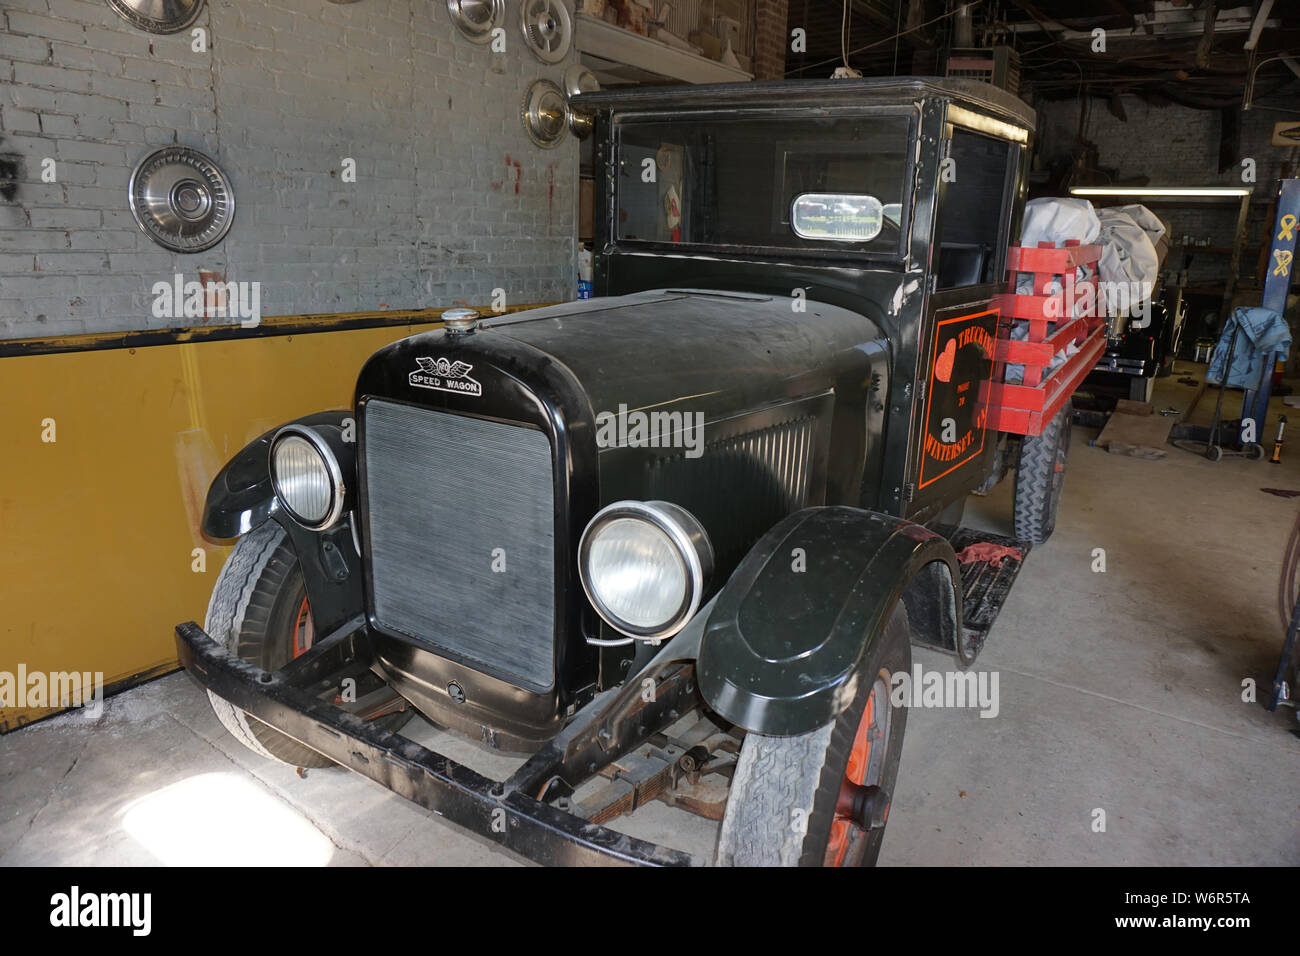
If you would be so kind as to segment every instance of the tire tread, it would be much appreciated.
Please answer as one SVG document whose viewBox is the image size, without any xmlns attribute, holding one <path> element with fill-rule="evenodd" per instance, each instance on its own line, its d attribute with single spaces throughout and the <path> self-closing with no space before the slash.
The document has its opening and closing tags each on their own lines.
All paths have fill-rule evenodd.
<svg viewBox="0 0 1300 956">
<path fill-rule="evenodd" d="M 1034 544 L 1043 544 L 1055 530 L 1056 514 L 1052 502 L 1052 482 L 1058 445 L 1062 438 L 1061 433 L 1067 426 L 1072 407 L 1068 401 L 1039 436 L 1026 436 L 1022 441 L 1019 455 L 1014 494 L 1014 532 L 1016 537 Z"/>
<path fill-rule="evenodd" d="M 261 642 L 251 636 L 264 633 L 276 595 L 295 560 L 285 532 L 275 521 L 268 520 L 241 538 L 225 563 L 214 587 L 205 618 L 204 628 L 208 635 L 244 660 L 261 661 Z M 208 694 L 214 713 L 229 733 L 245 747 L 263 757 L 298 767 L 315 768 L 333 766 L 332 761 L 254 718 L 209 690 Z"/>
</svg>

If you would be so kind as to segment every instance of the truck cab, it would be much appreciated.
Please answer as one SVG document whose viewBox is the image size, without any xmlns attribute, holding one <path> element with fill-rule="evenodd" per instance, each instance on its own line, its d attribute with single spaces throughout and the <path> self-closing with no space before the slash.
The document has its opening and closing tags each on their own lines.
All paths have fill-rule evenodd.
<svg viewBox="0 0 1300 956">
<path fill-rule="evenodd" d="M 217 583 L 205 622 L 178 625 L 178 651 L 228 729 L 261 755 L 302 766 L 345 765 L 524 855 L 548 863 L 859 865 L 875 862 L 888 815 L 907 716 L 893 691 L 916 642 L 948 651 L 959 669 L 973 662 L 1025 554 L 1052 531 L 1069 440 L 1067 395 L 1037 405 L 1035 434 L 1004 435 L 996 417 L 1009 237 L 1018 231 L 1032 113 L 1021 101 L 981 83 L 911 78 L 629 90 L 575 97 L 597 140 L 595 298 L 501 316 L 451 309 L 442 327 L 381 348 L 360 369 L 352 405 L 287 423 L 252 442 L 216 478 L 209 493 L 204 533 L 238 542 Z M 708 859 L 636 840 L 606 826 L 620 814 L 656 797 L 719 820 L 718 846 Z M 488 780 L 396 733 L 411 712 L 487 746 L 525 756 L 509 780 Z M 958 525 L 965 497 L 998 479 L 1017 455 L 1016 538 L 976 533 Z"/>
</svg>

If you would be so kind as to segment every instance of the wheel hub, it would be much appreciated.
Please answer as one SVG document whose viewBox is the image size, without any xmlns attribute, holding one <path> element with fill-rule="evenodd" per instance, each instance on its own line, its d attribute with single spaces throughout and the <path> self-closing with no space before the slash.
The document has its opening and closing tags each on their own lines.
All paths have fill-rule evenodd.
<svg viewBox="0 0 1300 956">
<path fill-rule="evenodd" d="M 886 824 L 890 808 L 891 796 L 888 792 L 876 785 L 858 785 L 846 779 L 842 784 L 836 807 L 836 817 L 847 820 L 855 826 L 863 830 L 883 829 Z"/>
<path fill-rule="evenodd" d="M 892 795 L 875 782 L 868 783 L 874 776 L 878 779 L 884 760 L 887 743 L 889 720 L 888 684 L 883 676 L 876 679 L 868 698 L 848 758 L 837 801 L 825 858 L 826 866 L 841 866 L 849 859 L 851 848 L 874 830 L 883 829 L 888 817 Z"/>
</svg>

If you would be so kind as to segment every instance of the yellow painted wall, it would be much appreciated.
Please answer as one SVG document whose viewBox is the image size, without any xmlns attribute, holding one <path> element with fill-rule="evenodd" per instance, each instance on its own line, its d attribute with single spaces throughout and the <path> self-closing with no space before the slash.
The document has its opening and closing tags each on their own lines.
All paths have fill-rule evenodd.
<svg viewBox="0 0 1300 956">
<path fill-rule="evenodd" d="M 101 672 L 106 685 L 175 668 L 174 624 L 203 618 L 211 589 L 229 549 L 204 540 L 198 531 L 199 509 L 215 471 L 248 441 L 281 422 L 316 411 L 349 406 L 356 374 L 367 357 L 381 345 L 432 326 L 423 324 L 0 358 L 0 670 Z M 0 707 L 0 731 L 47 715 L 52 709 Z M 206 571 L 192 571 L 194 548 L 206 549 Z M 55 442 L 42 441 L 46 419 L 53 419 Z"/>
</svg>

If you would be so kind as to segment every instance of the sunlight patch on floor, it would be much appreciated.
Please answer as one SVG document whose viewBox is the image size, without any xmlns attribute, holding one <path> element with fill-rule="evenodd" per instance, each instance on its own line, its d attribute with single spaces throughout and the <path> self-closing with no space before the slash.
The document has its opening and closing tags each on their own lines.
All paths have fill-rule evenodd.
<svg viewBox="0 0 1300 956">
<path fill-rule="evenodd" d="M 310 821 L 251 780 L 227 771 L 197 775 L 163 788 L 132 802 L 122 812 L 123 829 L 165 865 L 178 866 L 325 866 L 333 855 L 334 845 Z"/>
</svg>

